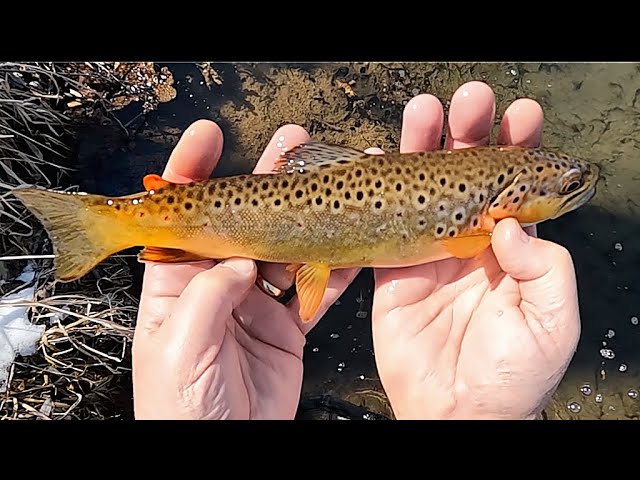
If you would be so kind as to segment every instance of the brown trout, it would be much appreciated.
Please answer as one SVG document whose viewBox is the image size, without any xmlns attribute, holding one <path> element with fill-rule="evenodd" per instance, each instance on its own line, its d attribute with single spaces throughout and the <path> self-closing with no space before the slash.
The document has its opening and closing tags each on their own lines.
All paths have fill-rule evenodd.
<svg viewBox="0 0 640 480">
<path fill-rule="evenodd" d="M 139 261 L 185 262 L 236 257 L 286 264 L 296 284 L 302 321 L 311 321 L 321 302 L 332 270 L 350 267 L 405 267 L 453 257 L 470 259 L 489 247 L 495 221 L 512 216 L 525 226 L 556 218 L 587 203 L 595 193 L 600 170 L 597 165 L 559 153 L 511 146 L 492 146 L 419 153 L 372 155 L 347 147 L 309 141 L 284 153 L 271 174 L 251 174 L 216 178 L 188 184 L 172 184 L 153 174 L 144 178 L 145 192 L 119 197 L 53 191 L 37 188 L 18 188 L 13 192 L 35 215 L 46 228 L 53 245 L 57 279 L 67 282 L 80 278 L 111 254 L 140 245 Z"/>
</svg>

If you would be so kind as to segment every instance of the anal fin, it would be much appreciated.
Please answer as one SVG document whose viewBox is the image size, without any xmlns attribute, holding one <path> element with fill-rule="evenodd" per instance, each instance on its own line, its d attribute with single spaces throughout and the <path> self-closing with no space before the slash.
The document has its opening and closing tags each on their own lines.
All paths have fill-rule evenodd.
<svg viewBox="0 0 640 480">
<path fill-rule="evenodd" d="M 206 260 L 210 260 L 209 258 L 200 256 L 180 249 L 165 248 L 149 246 L 142 249 L 138 255 L 138 260 L 142 262 L 149 261 L 161 263 L 186 263 Z"/>
<path fill-rule="evenodd" d="M 300 303 L 299 314 L 302 321 L 306 323 L 312 320 L 321 305 L 331 273 L 331 268 L 325 264 L 316 263 L 312 264 L 304 264 L 296 271 L 296 289 L 298 298 Z"/>
<path fill-rule="evenodd" d="M 475 234 L 458 236 L 459 237 L 450 237 L 442 240 L 444 246 L 447 252 L 451 254 L 453 257 L 463 259 L 473 258 L 483 252 L 491 243 L 491 233 L 485 232 Z"/>
</svg>

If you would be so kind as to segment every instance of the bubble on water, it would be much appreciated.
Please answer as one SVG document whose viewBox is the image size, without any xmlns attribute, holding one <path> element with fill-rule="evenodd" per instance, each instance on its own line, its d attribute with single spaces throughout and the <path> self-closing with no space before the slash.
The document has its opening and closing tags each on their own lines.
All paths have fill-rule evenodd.
<svg viewBox="0 0 640 480">
<path fill-rule="evenodd" d="M 607 333 L 605 335 L 606 337 L 611 339 L 612 338 L 615 336 L 615 331 L 612 329 L 608 329 Z"/>
<path fill-rule="evenodd" d="M 574 402 L 569 403 L 567 406 L 568 410 L 572 413 L 576 413 L 576 414 L 580 412 L 582 408 L 580 404 L 579 403 L 574 401 Z"/>
<path fill-rule="evenodd" d="M 361 374 L 358 378 L 361 380 L 364 380 L 365 379 L 365 375 Z"/>
<path fill-rule="evenodd" d="M 319 352 L 319 348 L 317 347 L 315 347 L 311 350 L 315 353 Z"/>
<path fill-rule="evenodd" d="M 189 98 L 193 98 L 193 94 L 189 94 Z"/>
<path fill-rule="evenodd" d="M 349 324 L 347 327 L 348 330 L 352 329 L 352 324 Z"/>
<path fill-rule="evenodd" d="M 616 243 L 614 247 L 617 251 L 621 251 L 623 250 L 623 246 L 620 242 Z"/>
<path fill-rule="evenodd" d="M 341 304 L 340 300 L 335 300 L 337 301 L 333 304 L 336 306 L 340 306 Z"/>
<path fill-rule="evenodd" d="M 632 316 L 634 317 L 631 317 L 630 321 L 632 325 L 637 325 L 639 324 L 639 320 L 637 316 Z"/>
<path fill-rule="evenodd" d="M 595 395 L 595 402 L 600 403 L 604 402 L 603 401 L 603 395 L 599 393 Z"/>
<path fill-rule="evenodd" d="M 599 372 L 602 380 L 606 380 L 606 371 L 603 367 Z"/>
<path fill-rule="evenodd" d="M 602 348 L 604 349 L 600 349 L 600 355 L 604 358 L 608 359 L 612 359 L 615 358 L 615 354 L 613 350 L 608 348 Z"/>
<path fill-rule="evenodd" d="M 367 317 L 368 313 L 369 312 L 363 311 L 359 311 L 356 313 L 356 317 L 360 319 L 365 319 Z"/>
<path fill-rule="evenodd" d="M 344 368 L 345 366 L 345 362 L 340 362 L 338 365 L 339 368 Z"/>
<path fill-rule="evenodd" d="M 337 339 L 341 336 L 337 333 L 331 333 L 330 336 L 330 338 L 335 339 Z"/>
<path fill-rule="evenodd" d="M 635 400 L 636 399 L 639 397 L 639 393 L 638 390 L 634 389 L 630 389 L 627 393 L 627 394 L 630 398 Z"/>
<path fill-rule="evenodd" d="M 603 347 L 606 347 L 607 346 L 607 342 L 606 341 L 602 341 L 601 343 Z"/>
<path fill-rule="evenodd" d="M 516 69 L 511 69 L 510 71 L 511 75 L 516 76 L 518 72 L 517 71 Z"/>
<path fill-rule="evenodd" d="M 592 388 L 589 384 L 585 384 L 580 387 L 580 389 L 581 393 L 588 396 L 592 394 Z"/>
<path fill-rule="evenodd" d="M 619 372 L 623 372 L 622 373 L 626 372 L 628 368 L 626 364 L 622 363 L 621 363 L 618 368 Z"/>
</svg>

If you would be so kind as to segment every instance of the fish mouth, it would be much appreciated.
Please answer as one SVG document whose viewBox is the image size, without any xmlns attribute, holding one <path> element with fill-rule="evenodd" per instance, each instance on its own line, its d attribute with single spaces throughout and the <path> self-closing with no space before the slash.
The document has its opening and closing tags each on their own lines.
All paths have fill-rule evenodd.
<svg viewBox="0 0 640 480">
<path fill-rule="evenodd" d="M 555 219 L 563 215 L 579 208 L 591 200 L 595 196 L 596 192 L 596 185 L 591 185 L 588 189 L 581 191 L 575 193 L 566 199 L 561 205 L 553 219 Z"/>
</svg>

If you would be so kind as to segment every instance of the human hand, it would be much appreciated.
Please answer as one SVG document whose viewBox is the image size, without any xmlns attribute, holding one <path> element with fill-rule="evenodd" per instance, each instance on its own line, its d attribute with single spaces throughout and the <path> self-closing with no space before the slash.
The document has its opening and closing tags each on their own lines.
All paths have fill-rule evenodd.
<svg viewBox="0 0 640 480">
<path fill-rule="evenodd" d="M 302 356 L 306 334 L 342 293 L 359 271 L 354 269 L 333 272 L 320 309 L 310 323 L 302 323 L 298 314 L 299 305 L 296 296 L 285 306 L 255 286 L 257 271 L 270 283 L 283 290 L 290 288 L 293 282 L 284 265 L 257 264 L 247 259 L 232 259 L 218 263 L 210 261 L 187 264 L 148 263 L 145 267 L 144 281 L 133 345 L 133 379 L 135 416 L 139 419 L 294 419 L 300 395 L 303 369 Z M 214 122 L 200 120 L 189 127 L 172 153 L 162 178 L 181 184 L 208 179 L 219 160 L 223 145 L 223 134 Z M 256 166 L 254 173 L 266 174 L 271 170 L 281 150 L 309 140 L 308 133 L 296 125 L 287 125 L 277 131 Z"/>
<path fill-rule="evenodd" d="M 451 259 L 403 269 L 376 269 L 373 311 L 373 341 L 380 378 L 397 418 L 450 419 L 532 419 L 541 411 L 564 375 L 578 342 L 580 327 L 576 282 L 571 256 L 562 246 L 537 238 L 533 228 L 527 234 L 514 219 L 504 219 L 495 226 L 491 247 L 472 260 Z M 488 144 L 495 114 L 495 98 L 490 88 L 482 82 L 470 82 L 459 88 L 452 98 L 445 147 L 454 149 Z M 439 149 L 444 117 L 441 103 L 432 95 L 421 95 L 411 100 L 405 109 L 400 148 L 402 152 Z M 535 147 L 540 144 L 543 120 L 541 107 L 533 100 L 521 99 L 512 103 L 504 114 L 497 143 Z"/>
</svg>

